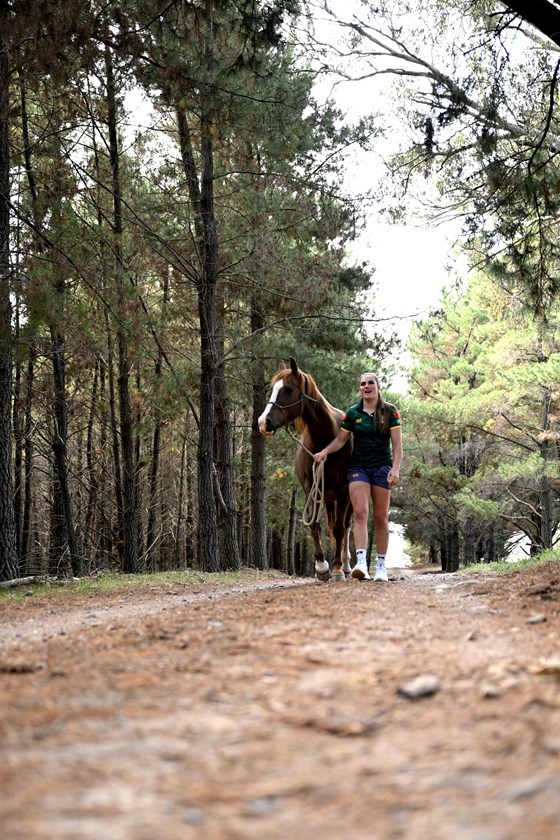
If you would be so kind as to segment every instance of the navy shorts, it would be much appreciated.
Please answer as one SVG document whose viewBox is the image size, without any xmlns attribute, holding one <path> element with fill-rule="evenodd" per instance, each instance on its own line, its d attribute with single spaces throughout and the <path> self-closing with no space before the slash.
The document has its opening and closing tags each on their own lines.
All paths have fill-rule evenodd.
<svg viewBox="0 0 560 840">
<path fill-rule="evenodd" d="M 391 465 L 384 465 L 379 467 L 369 468 L 356 467 L 348 469 L 348 482 L 351 483 L 360 481 L 375 486 L 390 490 L 391 487 L 386 479 L 391 468 Z"/>
</svg>

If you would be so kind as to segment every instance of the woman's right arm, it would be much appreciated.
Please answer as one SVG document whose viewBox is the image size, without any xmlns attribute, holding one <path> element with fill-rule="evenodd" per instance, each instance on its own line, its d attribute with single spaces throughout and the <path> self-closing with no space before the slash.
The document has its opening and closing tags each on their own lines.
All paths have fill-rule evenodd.
<svg viewBox="0 0 560 840">
<path fill-rule="evenodd" d="M 341 449 L 348 439 L 351 433 L 343 429 L 340 429 L 336 437 L 322 450 L 314 454 L 313 457 L 315 462 L 319 463 L 325 460 L 329 454 L 333 453 Z"/>
</svg>

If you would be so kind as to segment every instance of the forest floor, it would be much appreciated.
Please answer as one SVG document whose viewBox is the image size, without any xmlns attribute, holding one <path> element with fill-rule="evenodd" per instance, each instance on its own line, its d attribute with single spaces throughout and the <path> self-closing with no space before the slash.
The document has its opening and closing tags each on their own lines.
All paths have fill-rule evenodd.
<svg viewBox="0 0 560 840">
<path fill-rule="evenodd" d="M 326 584 L 269 573 L 245 582 L 140 587 L 112 594 L 35 596 L 0 604 L 0 828 L 3 840 L 199 840 L 389 840 L 521 840 L 560 837 L 560 562 L 505 574 L 445 574 L 429 569 L 391 569 L 389 584 L 353 581 Z"/>
</svg>

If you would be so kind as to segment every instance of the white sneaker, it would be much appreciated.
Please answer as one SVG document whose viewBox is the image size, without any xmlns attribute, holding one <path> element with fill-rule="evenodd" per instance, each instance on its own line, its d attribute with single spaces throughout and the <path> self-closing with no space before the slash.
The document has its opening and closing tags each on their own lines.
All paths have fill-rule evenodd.
<svg viewBox="0 0 560 840">
<path fill-rule="evenodd" d="M 388 582 L 388 574 L 385 565 L 377 565 L 374 577 L 374 581 Z"/>
<path fill-rule="evenodd" d="M 371 578 L 368 572 L 367 562 L 364 558 L 364 560 L 356 563 L 352 570 L 351 576 L 355 579 L 364 580 L 370 580 Z"/>
</svg>

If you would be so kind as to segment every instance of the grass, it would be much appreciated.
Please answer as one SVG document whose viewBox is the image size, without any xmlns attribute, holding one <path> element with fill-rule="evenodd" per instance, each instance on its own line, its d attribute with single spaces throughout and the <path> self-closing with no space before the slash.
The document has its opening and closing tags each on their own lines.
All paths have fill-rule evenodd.
<svg viewBox="0 0 560 840">
<path fill-rule="evenodd" d="M 154 589 L 185 585 L 226 585 L 235 582 L 262 580 L 270 578 L 270 572 L 245 567 L 237 571 L 210 573 L 189 569 L 155 573 L 123 574 L 112 572 L 106 572 L 82 578 L 40 580 L 8 588 L 0 588 L 0 603 L 24 600 L 32 596 L 47 597 L 60 594 L 69 595 L 110 594 L 133 589 L 150 588 Z"/>
<path fill-rule="evenodd" d="M 550 550 L 541 553 L 533 557 L 529 557 L 516 561 L 510 562 L 502 561 L 490 563 L 480 563 L 471 565 L 460 570 L 463 572 L 470 573 L 475 573 L 496 572 L 504 574 L 536 568 L 550 562 L 556 562 L 560 561 L 560 550 Z"/>
</svg>

